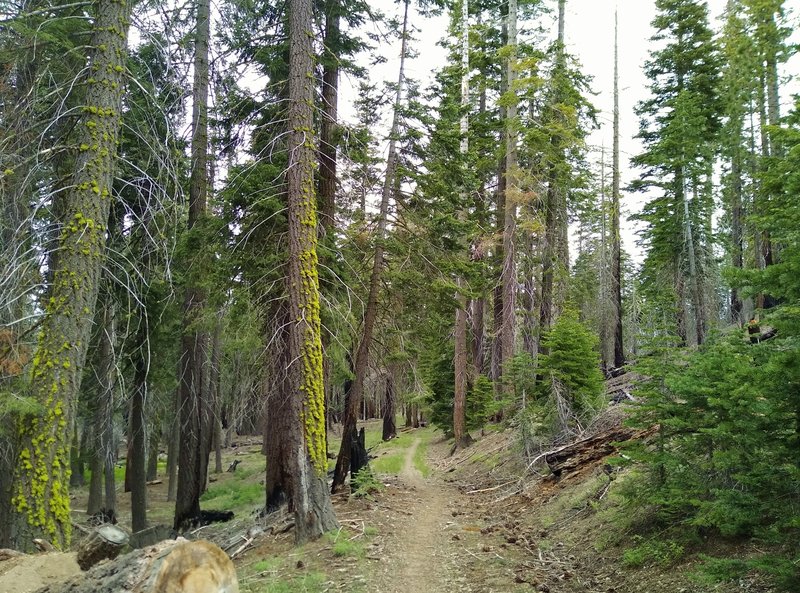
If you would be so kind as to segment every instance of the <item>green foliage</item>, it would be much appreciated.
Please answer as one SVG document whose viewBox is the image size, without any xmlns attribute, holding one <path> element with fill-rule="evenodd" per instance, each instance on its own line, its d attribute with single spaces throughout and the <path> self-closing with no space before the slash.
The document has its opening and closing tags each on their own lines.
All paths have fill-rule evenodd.
<svg viewBox="0 0 800 593">
<path fill-rule="evenodd" d="M 402 470 L 404 465 L 405 455 L 402 451 L 401 453 L 383 455 L 372 461 L 370 465 L 376 474 L 385 474 L 398 475 Z"/>
<path fill-rule="evenodd" d="M 356 497 L 363 497 L 370 498 L 372 494 L 382 491 L 384 487 L 383 483 L 377 478 L 368 465 L 359 471 L 356 475 L 352 477 L 351 483 L 352 495 Z"/>
<path fill-rule="evenodd" d="M 555 430 L 567 428 L 555 424 L 562 421 L 558 417 L 556 397 L 563 398 L 568 405 L 572 415 L 578 422 L 582 423 L 591 418 L 604 405 L 603 392 L 603 378 L 600 368 L 597 336 L 588 330 L 579 320 L 575 311 L 567 310 L 559 318 L 551 331 L 541 338 L 547 353 L 539 357 L 538 373 L 542 378 L 537 387 L 537 407 Z"/>
<path fill-rule="evenodd" d="M 623 563 L 626 567 L 633 568 L 637 568 L 648 565 L 655 565 L 666 567 L 674 564 L 684 556 L 685 550 L 682 544 L 672 540 L 651 539 L 642 542 L 626 550 L 623 554 Z"/>
<path fill-rule="evenodd" d="M 427 463 L 427 452 L 428 444 L 427 440 L 423 440 L 418 445 L 413 458 L 414 467 L 418 470 L 423 477 L 429 477 L 431 470 Z"/>
<path fill-rule="evenodd" d="M 366 554 L 364 546 L 361 542 L 356 540 L 347 530 L 342 529 L 336 532 L 330 532 L 324 535 L 332 545 L 332 552 L 335 557 L 363 558 Z"/>
<path fill-rule="evenodd" d="M 327 590 L 326 584 L 328 579 L 324 573 L 318 572 L 310 572 L 299 576 L 286 579 L 277 577 L 266 581 L 259 580 L 242 588 L 247 593 L 322 593 Z"/>
</svg>

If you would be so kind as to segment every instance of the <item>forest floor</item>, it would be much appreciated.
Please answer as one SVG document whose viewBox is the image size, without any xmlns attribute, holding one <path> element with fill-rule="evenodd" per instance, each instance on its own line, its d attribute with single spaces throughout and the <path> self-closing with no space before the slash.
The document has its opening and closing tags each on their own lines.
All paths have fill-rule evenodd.
<svg viewBox="0 0 800 593">
<path fill-rule="evenodd" d="M 469 447 L 451 455 L 451 444 L 432 428 L 401 430 L 397 439 L 380 443 L 380 422 L 367 423 L 367 445 L 375 478 L 362 496 L 335 495 L 333 504 L 342 529 L 304 546 L 295 547 L 288 517 L 272 517 L 262 530 L 254 513 L 263 505 L 263 459 L 258 441 L 245 439 L 224 453 L 224 468 L 235 458 L 241 461 L 237 472 L 217 474 L 202 502 L 203 508 L 236 510 L 234 521 L 202 527 L 191 536 L 211 539 L 233 555 L 243 593 L 333 592 L 442 593 L 508 593 L 537 591 L 547 593 L 682 593 L 733 592 L 767 593 L 772 591 L 758 575 L 717 585 L 705 584 L 695 575 L 700 552 L 737 558 L 756 552 L 741 543 L 720 547 L 701 544 L 688 551 L 637 533 L 616 492 L 628 476 L 608 470 L 600 460 L 558 480 L 525 471 L 515 429 L 487 433 Z M 149 516 L 153 522 L 168 522 L 173 504 L 166 501 L 166 483 L 149 486 Z M 0 593 L 5 581 L 16 585 L 7 591 L 17 593 L 25 573 L 17 561 L 0 561 Z M 78 490 L 73 497 L 75 523 L 85 523 L 85 492 Z M 129 496 L 120 493 L 119 518 L 124 527 L 129 521 Z M 49 578 L 39 561 L 34 581 Z M 54 567 L 69 564 L 70 557 L 63 563 L 46 563 Z"/>
</svg>

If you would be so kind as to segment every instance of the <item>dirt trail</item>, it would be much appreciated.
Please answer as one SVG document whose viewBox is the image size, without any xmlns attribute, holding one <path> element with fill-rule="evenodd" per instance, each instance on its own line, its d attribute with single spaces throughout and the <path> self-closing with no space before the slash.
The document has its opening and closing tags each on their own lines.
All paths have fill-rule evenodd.
<svg viewBox="0 0 800 593">
<path fill-rule="evenodd" d="M 404 505 L 405 511 L 397 523 L 391 547 L 386 553 L 387 564 L 383 572 L 392 578 L 379 589 L 390 593 L 442 593 L 456 590 L 453 581 L 453 542 L 454 525 L 449 508 L 454 492 L 436 477 L 425 478 L 414 465 L 414 457 L 421 441 L 418 437 L 407 451 L 404 467 L 399 477 L 408 489 L 409 503 Z"/>
</svg>

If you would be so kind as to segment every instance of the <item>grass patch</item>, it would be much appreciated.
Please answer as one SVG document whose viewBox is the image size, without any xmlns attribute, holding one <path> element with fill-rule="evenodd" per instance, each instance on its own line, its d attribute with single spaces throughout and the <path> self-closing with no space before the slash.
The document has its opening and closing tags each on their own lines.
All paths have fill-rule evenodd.
<svg viewBox="0 0 800 593">
<path fill-rule="evenodd" d="M 236 508 L 254 505 L 255 504 L 263 503 L 264 493 L 264 486 L 256 483 L 243 483 L 240 481 L 230 480 L 224 483 L 216 485 L 208 489 L 201 497 L 201 501 L 207 503 L 209 507 L 213 507 L 222 510 L 232 510 Z"/>
<path fill-rule="evenodd" d="M 342 529 L 336 532 L 329 532 L 325 536 L 332 545 L 331 549 L 334 556 L 338 557 L 363 558 L 366 554 L 363 543 L 355 540 L 347 530 Z"/>
<path fill-rule="evenodd" d="M 396 475 L 400 474 L 403 468 L 405 460 L 405 454 L 401 452 L 394 454 L 386 454 L 372 461 L 370 464 L 375 473 Z"/>
<path fill-rule="evenodd" d="M 264 578 L 258 578 L 244 585 L 241 590 L 245 593 L 322 593 L 327 590 L 327 579 L 326 575 L 320 572 L 312 571 L 300 576 L 287 578 L 278 577 L 277 575 Z"/>
<path fill-rule="evenodd" d="M 423 438 L 420 442 L 414 454 L 413 461 L 414 466 L 422 475 L 422 476 L 427 478 L 431 472 L 430 468 L 427 463 L 428 440 Z"/>
</svg>

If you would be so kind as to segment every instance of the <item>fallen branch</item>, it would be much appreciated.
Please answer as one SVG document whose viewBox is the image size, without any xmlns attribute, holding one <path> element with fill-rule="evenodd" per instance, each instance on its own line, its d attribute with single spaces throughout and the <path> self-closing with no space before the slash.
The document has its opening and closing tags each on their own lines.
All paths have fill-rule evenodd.
<svg viewBox="0 0 800 593">
<path fill-rule="evenodd" d="M 490 492 L 497 490 L 509 485 L 519 482 L 518 478 L 510 481 L 500 485 L 489 488 L 475 490 L 469 491 L 465 494 L 471 495 L 469 494 L 474 494 Z"/>
</svg>

